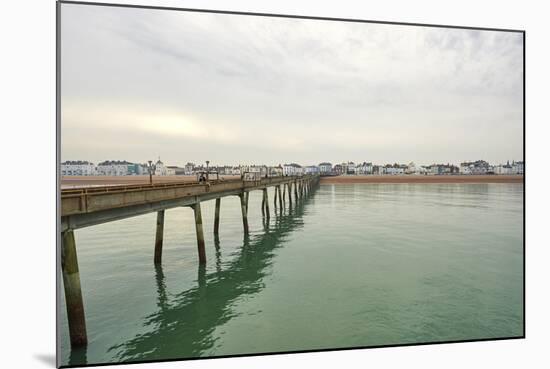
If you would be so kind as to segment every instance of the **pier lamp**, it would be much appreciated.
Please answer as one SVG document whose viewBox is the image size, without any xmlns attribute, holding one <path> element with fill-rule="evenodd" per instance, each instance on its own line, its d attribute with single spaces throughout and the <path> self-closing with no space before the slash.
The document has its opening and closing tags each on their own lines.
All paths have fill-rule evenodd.
<svg viewBox="0 0 550 369">
<path fill-rule="evenodd" d="M 210 161 L 208 160 L 206 160 L 206 177 L 208 181 L 209 179 L 209 165 Z"/>
<path fill-rule="evenodd" d="M 148 160 L 148 168 L 150 184 L 152 185 L 153 181 L 152 180 L 152 174 L 155 169 L 156 169 L 156 165 L 153 165 L 151 160 Z"/>
</svg>

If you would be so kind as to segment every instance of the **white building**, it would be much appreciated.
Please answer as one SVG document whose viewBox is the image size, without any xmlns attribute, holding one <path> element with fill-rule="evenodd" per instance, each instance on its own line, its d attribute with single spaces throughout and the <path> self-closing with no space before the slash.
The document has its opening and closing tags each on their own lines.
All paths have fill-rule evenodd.
<svg viewBox="0 0 550 369">
<path fill-rule="evenodd" d="M 462 174 L 467 174 L 482 175 L 487 174 L 490 170 L 490 168 L 489 163 L 483 160 L 478 160 L 474 162 L 464 162 L 460 164 L 459 173 Z"/>
<path fill-rule="evenodd" d="M 522 161 L 518 162 L 513 161 L 511 165 L 508 160 L 507 164 L 502 165 L 498 165 L 494 166 L 494 173 L 498 175 L 509 175 L 524 174 L 524 170 L 523 163 Z"/>
<path fill-rule="evenodd" d="M 504 164 L 506 165 L 495 165 L 494 168 L 494 173 L 497 175 L 509 175 L 513 174 L 512 170 L 512 166 L 508 164 Z"/>
<path fill-rule="evenodd" d="M 83 161 L 77 160 L 79 161 L 66 161 L 61 164 L 61 175 L 66 176 L 88 176 L 96 174 L 96 169 L 93 163 L 87 161 Z"/>
<path fill-rule="evenodd" d="M 324 163 L 320 163 L 319 166 L 320 174 L 323 175 L 331 174 L 332 172 L 332 164 L 328 162 L 322 162 Z"/>
<path fill-rule="evenodd" d="M 420 167 L 416 167 L 416 174 L 421 175 L 427 175 L 429 172 L 429 168 L 425 166 L 418 166 Z"/>
<path fill-rule="evenodd" d="M 96 169 L 98 175 L 113 176 L 121 176 L 137 174 L 137 169 L 139 168 L 139 164 L 135 164 L 128 162 L 124 160 L 121 161 L 117 160 L 108 160 L 98 164 Z"/>
<path fill-rule="evenodd" d="M 176 175 L 179 168 L 176 166 L 167 166 L 166 169 L 166 175 L 171 176 Z"/>
<path fill-rule="evenodd" d="M 363 162 L 363 163 L 357 165 L 355 169 L 357 175 L 368 175 L 372 174 L 373 170 L 373 166 L 372 163 Z"/>
<path fill-rule="evenodd" d="M 184 167 L 184 171 L 185 175 L 192 175 L 194 173 L 194 169 L 195 165 L 196 164 L 188 162 Z"/>
<path fill-rule="evenodd" d="M 405 171 L 406 174 L 417 174 L 417 168 L 414 162 L 410 162 L 408 165 L 406 170 Z"/>
<path fill-rule="evenodd" d="M 343 174 L 353 175 L 356 174 L 356 166 L 354 162 L 346 162 L 341 164 L 342 166 Z"/>
<path fill-rule="evenodd" d="M 405 170 L 407 169 L 407 165 L 392 164 L 394 165 L 388 164 L 383 167 L 383 174 L 390 175 L 401 175 L 405 174 Z"/>
<path fill-rule="evenodd" d="M 269 176 L 272 177 L 276 177 L 283 176 L 283 169 L 282 165 L 279 164 L 278 166 L 270 167 L 268 168 Z"/>
<path fill-rule="evenodd" d="M 472 172 L 471 165 L 473 168 L 473 164 L 469 162 L 464 162 L 460 164 L 459 171 L 460 174 L 468 175 L 472 174 Z"/>
<path fill-rule="evenodd" d="M 303 175 L 304 172 L 303 167 L 298 164 L 294 163 L 290 163 L 292 164 L 284 164 L 283 167 L 283 174 L 286 176 L 299 176 Z"/>
<path fill-rule="evenodd" d="M 515 162 L 515 160 L 512 165 L 514 169 L 513 168 L 514 174 L 518 174 L 523 175 L 524 173 L 524 162 L 522 161 Z"/>
<path fill-rule="evenodd" d="M 167 167 L 164 164 L 160 159 L 155 163 L 155 171 L 154 175 L 157 176 L 164 176 L 168 175 Z"/>
<path fill-rule="evenodd" d="M 268 170 L 267 166 L 263 165 L 243 165 L 245 166 L 241 166 L 241 174 L 249 173 L 254 175 L 255 177 L 259 178 L 263 178 L 268 174 Z"/>
<path fill-rule="evenodd" d="M 306 166 L 304 169 L 304 174 L 319 174 L 320 172 L 320 168 L 317 166 L 314 165 L 310 166 Z"/>
</svg>

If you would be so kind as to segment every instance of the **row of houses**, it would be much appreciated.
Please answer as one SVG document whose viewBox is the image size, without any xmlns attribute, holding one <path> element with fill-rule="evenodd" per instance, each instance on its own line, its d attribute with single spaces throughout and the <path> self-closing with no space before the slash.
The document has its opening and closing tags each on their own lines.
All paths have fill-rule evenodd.
<svg viewBox="0 0 550 369">
<path fill-rule="evenodd" d="M 230 175 L 235 176 L 250 175 L 256 177 L 291 175 L 300 175 L 312 173 L 319 173 L 319 168 L 316 166 L 303 167 L 295 163 L 275 166 L 258 165 L 218 166 L 212 166 L 196 165 L 190 162 L 182 167 L 165 165 L 160 159 L 151 166 L 154 176 L 185 175 L 193 175 L 203 172 L 216 172 L 221 175 Z M 125 160 L 109 160 L 101 162 L 96 165 L 93 162 L 77 160 L 78 161 L 65 161 L 61 163 L 61 174 L 64 176 L 90 176 L 94 175 L 107 176 L 149 175 L 149 167 L 147 163 L 132 163 Z"/>
<path fill-rule="evenodd" d="M 132 163 L 125 160 L 109 160 L 101 162 L 96 165 L 93 162 L 77 160 L 78 161 L 65 161 L 61 163 L 61 174 L 65 176 L 89 176 L 93 175 L 110 176 L 143 175 L 149 174 L 149 167 L 147 163 Z M 153 167 L 155 175 L 176 175 L 179 168 L 172 166 L 167 166 L 159 159 Z"/>
<path fill-rule="evenodd" d="M 408 164 L 397 164 L 399 163 L 380 165 L 376 165 L 370 162 L 365 162 L 357 164 L 353 162 L 346 162 L 332 166 L 332 164 L 327 162 L 320 163 L 319 166 L 321 175 L 402 175 L 406 174 L 429 175 L 447 175 L 456 174 L 473 175 L 496 174 L 505 175 L 520 174 L 524 174 L 524 161 L 519 161 L 507 162 L 506 164 L 492 165 L 483 160 L 479 160 L 472 162 L 464 162 L 457 166 L 453 164 L 441 164 L 421 165 L 419 166 L 412 162 Z"/>
<path fill-rule="evenodd" d="M 182 167 L 165 165 L 160 159 L 152 167 L 155 176 L 179 175 L 192 175 L 207 171 L 214 171 L 221 175 L 248 175 L 256 177 L 289 176 L 297 176 L 310 174 L 331 175 L 402 175 L 406 174 L 427 175 L 450 175 L 454 174 L 473 175 L 494 174 L 501 175 L 524 174 L 524 161 L 515 161 L 497 165 L 491 165 L 483 160 L 462 163 L 458 166 L 451 164 L 435 164 L 419 166 L 412 162 L 408 164 L 401 164 L 397 163 L 381 165 L 377 165 L 370 162 L 355 163 L 351 161 L 333 165 L 329 162 L 323 162 L 317 165 L 302 166 L 296 163 L 280 164 L 276 166 L 259 165 L 213 166 L 196 165 L 190 162 Z M 123 160 L 108 160 L 95 165 L 91 162 L 78 160 L 61 162 L 61 174 L 65 176 L 76 175 L 80 176 L 95 175 L 115 176 L 134 175 L 149 175 L 149 167 L 147 163 L 133 163 Z"/>
<path fill-rule="evenodd" d="M 460 174 L 490 174 L 505 175 L 524 174 L 524 161 L 514 161 L 510 164 L 509 160 L 506 164 L 490 165 L 487 161 L 479 160 L 474 162 L 467 162 L 461 163 L 460 168 Z"/>
<path fill-rule="evenodd" d="M 333 166 L 329 163 L 320 163 L 319 167 L 322 168 L 321 173 L 323 175 L 396 175 L 415 174 L 428 175 L 455 174 L 459 172 L 459 168 L 451 164 L 434 164 L 427 166 L 418 166 L 413 163 L 406 164 L 392 163 L 394 164 L 377 165 L 370 162 L 365 162 L 357 164 L 353 162 L 348 162 L 337 164 Z"/>
</svg>

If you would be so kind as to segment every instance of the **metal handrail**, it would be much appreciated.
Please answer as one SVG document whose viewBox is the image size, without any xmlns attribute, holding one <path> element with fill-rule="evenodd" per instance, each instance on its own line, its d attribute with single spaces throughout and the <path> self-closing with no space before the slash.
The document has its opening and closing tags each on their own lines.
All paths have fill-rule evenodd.
<svg viewBox="0 0 550 369">
<path fill-rule="evenodd" d="M 89 187 L 66 189 L 61 189 L 61 197 L 64 198 L 79 197 L 83 195 L 98 195 L 108 193 L 113 193 L 129 192 L 170 188 L 174 188 L 206 186 L 214 184 L 227 183 L 242 182 L 243 186 L 247 182 L 240 179 L 230 179 L 226 180 L 212 180 L 206 183 L 192 182 L 181 182 L 165 183 L 147 184 L 125 185 L 109 185 L 105 186 Z M 306 176 L 301 177 L 295 176 L 283 176 L 279 177 L 275 177 L 261 178 L 259 181 L 260 184 L 266 180 L 270 183 L 275 182 L 284 182 L 290 179 L 305 178 Z"/>
</svg>

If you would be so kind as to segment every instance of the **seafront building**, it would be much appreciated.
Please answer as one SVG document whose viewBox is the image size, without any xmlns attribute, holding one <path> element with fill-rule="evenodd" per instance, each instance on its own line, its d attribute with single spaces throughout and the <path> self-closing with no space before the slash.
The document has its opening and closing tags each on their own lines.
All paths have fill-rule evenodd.
<svg viewBox="0 0 550 369">
<path fill-rule="evenodd" d="M 356 173 L 356 166 L 354 162 L 350 161 L 349 162 L 345 162 L 341 164 L 342 168 L 342 174 L 349 175 L 355 175 Z"/>
<path fill-rule="evenodd" d="M 386 164 L 383 168 L 383 170 L 382 174 L 391 175 L 403 175 L 407 169 L 409 167 L 405 166 L 407 165 L 394 163 L 395 164 Z"/>
<path fill-rule="evenodd" d="M 108 160 L 102 162 L 97 165 L 96 171 L 98 175 L 112 176 L 116 176 L 135 175 L 142 174 L 142 165 L 129 162 L 125 160 Z"/>
<path fill-rule="evenodd" d="M 359 175 L 368 175 L 372 174 L 373 170 L 373 164 L 369 162 L 364 162 L 362 163 L 357 165 L 356 168 L 356 174 Z"/>
<path fill-rule="evenodd" d="M 283 175 L 286 176 L 302 175 L 304 171 L 302 166 L 298 164 L 294 163 L 289 163 L 291 164 L 284 164 L 283 167 Z"/>
<path fill-rule="evenodd" d="M 406 164 L 395 163 L 391 164 L 376 164 L 364 161 L 356 164 L 352 161 L 347 161 L 333 166 L 330 162 L 323 162 L 317 165 L 303 166 L 297 163 L 288 163 L 283 165 L 269 166 L 261 164 L 245 165 L 216 165 L 208 166 L 209 172 L 216 172 L 220 175 L 235 176 L 251 175 L 259 178 L 281 176 L 299 176 L 309 174 L 318 174 L 322 176 L 333 175 L 478 175 L 524 175 L 524 161 L 508 161 L 504 164 L 492 165 L 482 159 L 469 162 L 463 162 L 458 166 L 449 163 L 445 164 L 417 165 L 413 162 Z M 83 160 L 69 160 L 61 163 L 61 176 L 82 176 L 99 175 L 110 176 L 149 175 L 149 167 L 147 163 L 139 164 L 129 162 L 125 160 L 109 160 L 101 162 L 96 166 L 91 162 Z M 207 170 L 206 165 L 199 165 L 189 162 L 182 167 L 171 165 L 167 165 L 159 159 L 154 164 L 152 173 L 156 176 L 170 176 L 183 175 L 192 176 Z"/>
<path fill-rule="evenodd" d="M 90 162 L 86 161 L 77 160 L 75 161 L 66 161 L 61 163 L 61 175 L 66 176 L 88 176 L 96 174 L 96 168 L 94 164 Z"/>
<path fill-rule="evenodd" d="M 524 174 L 524 165 L 523 161 L 513 162 L 510 164 L 509 160 L 506 164 L 502 165 L 498 165 L 494 166 L 494 173 L 500 175 L 520 175 Z"/>
<path fill-rule="evenodd" d="M 328 175 L 332 174 L 332 169 L 333 171 L 332 164 L 329 162 L 323 162 L 319 164 L 319 170 L 321 175 Z"/>
<path fill-rule="evenodd" d="M 320 169 L 318 166 L 314 165 L 309 165 L 311 166 L 306 166 L 304 169 L 304 174 L 320 174 Z"/>
<path fill-rule="evenodd" d="M 459 174 L 471 174 L 482 175 L 487 174 L 489 173 L 491 168 L 490 167 L 489 163 L 483 160 L 478 160 L 474 162 L 464 162 L 460 164 Z"/>
</svg>

